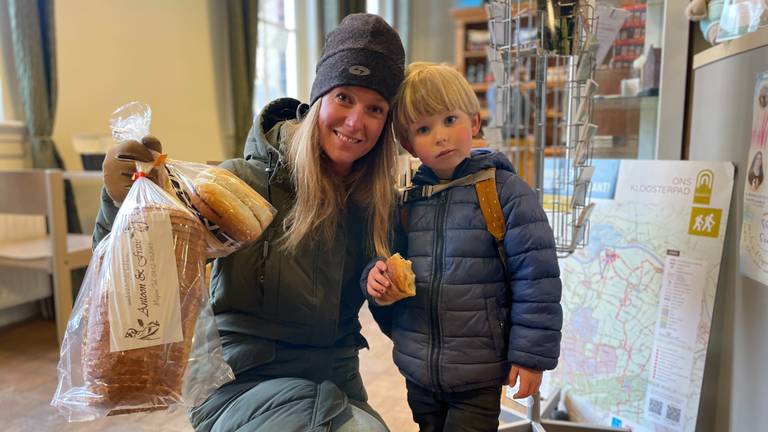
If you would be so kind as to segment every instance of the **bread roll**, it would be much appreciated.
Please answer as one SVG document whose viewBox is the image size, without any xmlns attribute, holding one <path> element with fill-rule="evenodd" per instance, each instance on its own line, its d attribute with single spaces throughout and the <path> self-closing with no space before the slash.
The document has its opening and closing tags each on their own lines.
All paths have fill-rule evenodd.
<svg viewBox="0 0 768 432">
<path fill-rule="evenodd" d="M 195 185 L 195 191 L 200 199 L 206 205 L 198 209 L 203 216 L 220 226 L 222 230 L 233 238 L 243 243 L 249 243 L 258 238 L 262 231 L 261 224 L 248 207 L 233 193 L 216 183 L 205 181 L 197 181 Z"/>
<path fill-rule="evenodd" d="M 165 212 L 170 216 L 174 249 L 176 260 L 183 341 L 121 351 L 110 352 L 110 330 L 109 313 L 110 289 L 100 289 L 98 295 L 86 299 L 83 315 L 87 320 L 83 339 L 83 373 L 87 395 L 85 404 L 107 411 L 111 415 L 142 411 L 155 411 L 182 402 L 182 385 L 187 366 L 196 324 L 205 292 L 204 271 L 206 245 L 204 239 L 204 230 L 198 220 L 186 211 L 162 206 L 138 207 L 130 216 L 131 220 L 140 220 L 148 212 Z M 103 273 L 97 270 L 96 275 Z"/>
<path fill-rule="evenodd" d="M 270 224 L 274 216 L 273 208 L 269 202 L 242 180 L 226 169 L 215 167 L 206 170 L 221 181 L 227 189 L 240 199 L 252 212 L 259 221 L 262 227 L 265 228 Z"/>
<path fill-rule="evenodd" d="M 393 284 L 387 292 L 384 300 L 388 302 L 398 300 L 416 295 L 415 279 L 415 275 L 412 269 L 412 262 L 403 258 L 398 252 L 387 259 L 387 275 Z"/>
<path fill-rule="evenodd" d="M 227 170 L 215 167 L 211 167 L 199 174 L 193 181 L 194 191 L 190 194 L 193 204 L 203 216 L 220 227 L 229 236 L 242 243 L 250 243 L 256 240 L 271 222 L 274 216 L 274 210 L 272 206 L 246 183 Z"/>
</svg>

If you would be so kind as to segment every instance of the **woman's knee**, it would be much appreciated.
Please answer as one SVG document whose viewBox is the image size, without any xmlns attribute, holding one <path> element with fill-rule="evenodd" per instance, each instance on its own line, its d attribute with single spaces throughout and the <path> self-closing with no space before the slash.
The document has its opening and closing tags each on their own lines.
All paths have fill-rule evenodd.
<svg viewBox="0 0 768 432">
<path fill-rule="evenodd" d="M 385 424 L 369 413 L 362 409 L 351 404 L 332 420 L 331 432 L 390 432 Z"/>
</svg>

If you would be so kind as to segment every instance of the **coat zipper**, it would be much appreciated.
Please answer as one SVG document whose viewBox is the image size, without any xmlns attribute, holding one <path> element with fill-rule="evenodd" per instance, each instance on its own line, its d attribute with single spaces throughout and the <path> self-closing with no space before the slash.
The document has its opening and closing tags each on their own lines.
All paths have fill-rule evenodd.
<svg viewBox="0 0 768 432">
<path fill-rule="evenodd" d="M 443 389 L 439 379 L 440 358 L 440 353 L 442 349 L 442 339 L 439 318 L 439 302 L 440 294 L 439 290 L 442 277 L 444 237 L 443 229 L 445 224 L 445 217 L 447 205 L 447 196 L 451 191 L 447 191 L 440 196 L 435 223 L 435 231 L 436 239 L 433 254 L 433 275 L 430 294 L 430 320 L 433 339 L 431 346 L 430 359 L 430 370 L 432 377 L 432 381 L 436 387 L 442 391 Z"/>
</svg>

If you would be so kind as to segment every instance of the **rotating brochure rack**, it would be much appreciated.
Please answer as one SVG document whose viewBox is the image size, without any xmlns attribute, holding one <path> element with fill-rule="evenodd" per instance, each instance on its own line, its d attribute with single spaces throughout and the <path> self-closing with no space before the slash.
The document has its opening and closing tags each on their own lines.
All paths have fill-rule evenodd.
<svg viewBox="0 0 768 432">
<path fill-rule="evenodd" d="M 507 154 L 519 173 L 537 192 L 553 229 L 559 256 L 565 257 L 587 244 L 589 215 L 594 205 L 590 200 L 590 184 L 594 168 L 592 164 L 592 140 L 598 127 L 591 123 L 592 100 L 598 86 L 593 79 L 597 46 L 596 27 L 592 6 L 584 2 L 564 0 L 507 0 L 489 2 L 488 7 L 490 41 L 487 53 L 495 84 L 491 101 L 493 120 L 485 130 L 487 145 Z M 511 432 L 576 431 L 620 431 L 625 429 L 575 423 L 551 418 L 561 394 L 557 390 L 549 399 L 541 400 L 538 393 L 529 400 L 527 416 L 502 404 L 500 431 Z"/>
<path fill-rule="evenodd" d="M 597 24 L 593 14 L 593 7 L 586 2 L 547 0 L 507 0 L 489 2 L 488 7 L 490 43 L 488 57 L 495 84 L 489 96 L 493 120 L 485 129 L 487 145 L 507 154 L 521 177 L 527 181 L 538 194 L 554 232 L 558 256 L 564 257 L 587 244 L 589 216 L 594 204 L 590 203 L 590 184 L 594 168 L 592 164 L 592 141 L 598 126 L 591 123 L 593 99 L 597 86 L 594 80 L 595 58 L 598 43 L 594 33 Z"/>
</svg>

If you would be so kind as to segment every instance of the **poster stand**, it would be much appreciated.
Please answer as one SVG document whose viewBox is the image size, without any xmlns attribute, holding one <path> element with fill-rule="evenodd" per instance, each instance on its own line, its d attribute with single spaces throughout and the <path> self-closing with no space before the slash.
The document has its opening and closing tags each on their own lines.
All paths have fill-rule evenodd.
<svg viewBox="0 0 768 432">
<path fill-rule="evenodd" d="M 538 392 L 532 397 L 533 403 L 529 406 L 527 415 L 524 415 L 503 405 L 502 404 L 500 418 L 502 424 L 497 431 L 502 432 L 629 432 L 631 429 L 623 428 L 617 428 L 606 426 L 550 419 L 559 402 L 561 392 L 558 390 L 553 393 L 553 397 L 547 399 L 542 406 L 540 396 Z"/>
</svg>

